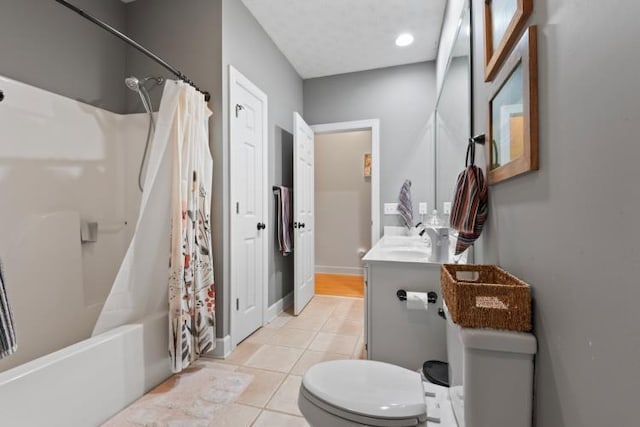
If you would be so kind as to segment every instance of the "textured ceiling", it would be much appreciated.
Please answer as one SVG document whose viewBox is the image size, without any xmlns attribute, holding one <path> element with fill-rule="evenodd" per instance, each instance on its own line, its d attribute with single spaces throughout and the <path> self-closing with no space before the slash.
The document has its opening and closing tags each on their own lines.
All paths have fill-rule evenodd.
<svg viewBox="0 0 640 427">
<path fill-rule="evenodd" d="M 298 72 L 302 78 L 312 78 L 424 61 L 435 60 L 446 0 L 242 0 L 261 25 Z M 415 37 L 414 44 L 399 49 L 395 44 L 396 37 L 402 32 L 411 32 Z"/>
</svg>

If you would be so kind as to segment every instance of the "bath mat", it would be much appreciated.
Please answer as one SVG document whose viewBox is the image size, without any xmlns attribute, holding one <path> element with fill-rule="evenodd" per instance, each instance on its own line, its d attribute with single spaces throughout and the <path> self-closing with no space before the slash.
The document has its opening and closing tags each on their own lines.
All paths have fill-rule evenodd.
<svg viewBox="0 0 640 427">
<path fill-rule="evenodd" d="M 207 362 L 197 362 L 180 374 L 176 374 L 105 423 L 102 427 L 176 427 L 180 426 L 199 427 L 208 427 L 215 424 L 216 413 L 222 411 L 234 402 L 246 389 L 253 380 L 252 375 L 219 368 Z"/>
</svg>

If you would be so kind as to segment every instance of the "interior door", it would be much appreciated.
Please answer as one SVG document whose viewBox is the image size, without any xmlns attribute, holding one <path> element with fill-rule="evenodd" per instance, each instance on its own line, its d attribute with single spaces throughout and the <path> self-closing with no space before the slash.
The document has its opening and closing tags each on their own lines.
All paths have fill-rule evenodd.
<svg viewBox="0 0 640 427">
<path fill-rule="evenodd" d="M 314 133 L 298 113 L 294 113 L 294 240 L 294 281 L 294 312 L 297 316 L 312 298 L 315 292 L 314 272 L 315 268 L 314 243 Z"/>
<path fill-rule="evenodd" d="M 266 212 L 266 186 L 267 182 L 266 169 L 266 95 L 235 69 L 230 68 L 230 130 L 231 214 L 231 308 L 233 312 L 232 336 L 235 343 L 239 342 L 263 325 L 264 296 L 263 292 L 266 281 L 266 271 L 267 259 L 265 226 Z"/>
</svg>

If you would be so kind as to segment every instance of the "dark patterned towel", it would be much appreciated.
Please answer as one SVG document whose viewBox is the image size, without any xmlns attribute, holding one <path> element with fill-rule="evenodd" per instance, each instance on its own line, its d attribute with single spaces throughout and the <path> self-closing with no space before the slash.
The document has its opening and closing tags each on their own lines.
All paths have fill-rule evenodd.
<svg viewBox="0 0 640 427">
<path fill-rule="evenodd" d="M 1 262 L 0 264 L 0 359 L 8 356 L 12 354 L 17 350 L 17 346 L 14 328 L 12 313 L 8 301 L 4 281 L 4 276 Z"/>
<path fill-rule="evenodd" d="M 469 164 L 458 176 L 456 187 L 455 196 L 452 206 L 452 212 L 450 217 L 451 227 L 456 229 L 459 233 L 456 245 L 455 255 L 459 255 L 476 241 L 481 233 L 488 214 L 488 186 L 483 174 L 482 170 L 473 164 Z"/>
<path fill-rule="evenodd" d="M 283 256 L 286 256 L 292 253 L 293 247 L 292 229 L 293 219 L 293 191 L 289 188 L 282 186 L 274 187 L 274 193 L 276 200 L 276 214 L 277 234 L 279 246 L 279 249 Z"/>
</svg>

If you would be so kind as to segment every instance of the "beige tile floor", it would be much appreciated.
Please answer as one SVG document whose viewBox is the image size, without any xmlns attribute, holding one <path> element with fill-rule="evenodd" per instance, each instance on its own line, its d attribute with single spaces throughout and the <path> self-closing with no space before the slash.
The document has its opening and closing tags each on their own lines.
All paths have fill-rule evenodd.
<svg viewBox="0 0 640 427">
<path fill-rule="evenodd" d="M 302 376 L 308 368 L 322 361 L 364 357 L 363 330 L 364 312 L 363 299 L 316 295 L 299 316 L 294 316 L 288 311 L 280 315 L 268 325 L 260 329 L 241 343 L 226 360 L 213 360 L 201 359 L 196 365 L 218 371 L 230 371 L 251 376 L 251 382 L 234 401 L 225 404 L 215 411 L 211 419 L 196 425 L 241 427 L 249 426 L 287 427 L 308 426 L 298 409 L 297 398 Z M 137 424 L 126 418 L 126 410 L 109 420 L 105 426 L 114 427 L 136 426 L 149 424 Z M 167 388 L 167 384 L 176 381 L 174 376 L 157 389 Z M 139 406 L 154 390 L 133 405 Z M 189 423 L 172 425 L 189 427 Z M 163 423 L 150 424 L 160 427 Z"/>
</svg>

